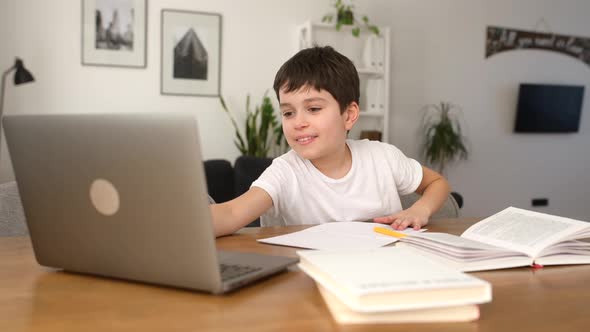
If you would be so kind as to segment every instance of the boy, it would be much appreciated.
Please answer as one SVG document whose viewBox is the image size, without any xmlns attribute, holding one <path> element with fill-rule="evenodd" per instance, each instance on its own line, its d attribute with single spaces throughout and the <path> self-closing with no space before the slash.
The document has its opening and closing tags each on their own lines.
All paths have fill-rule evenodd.
<svg viewBox="0 0 590 332">
<path fill-rule="evenodd" d="M 408 158 L 394 146 L 380 142 L 364 140 L 347 140 L 347 134 L 359 118 L 359 78 L 355 67 L 349 59 L 328 46 L 311 48 L 300 51 L 281 67 L 275 77 L 274 88 L 279 101 L 283 130 L 287 141 L 292 150 L 277 158 L 252 185 L 249 191 L 233 200 L 220 204 L 212 204 L 211 209 L 216 236 L 231 234 L 261 216 L 262 226 L 277 225 L 314 224 L 338 221 L 359 221 L 372 220 L 376 222 L 391 224 L 394 229 L 402 230 L 409 226 L 418 229 L 427 224 L 429 217 L 442 205 L 449 195 L 449 185 L 441 175 Z M 406 210 L 402 210 L 399 194 L 406 195 L 413 191 L 423 196 Z"/>
</svg>

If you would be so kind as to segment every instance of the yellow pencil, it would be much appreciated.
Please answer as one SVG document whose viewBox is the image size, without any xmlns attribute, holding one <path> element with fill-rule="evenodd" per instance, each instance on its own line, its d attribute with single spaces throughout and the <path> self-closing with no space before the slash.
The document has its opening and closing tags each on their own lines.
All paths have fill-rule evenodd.
<svg viewBox="0 0 590 332">
<path fill-rule="evenodd" d="M 402 238 L 407 236 L 407 234 L 402 233 L 391 230 L 387 228 L 381 227 L 374 227 L 374 231 L 378 233 L 394 237 L 398 238 Z"/>
</svg>

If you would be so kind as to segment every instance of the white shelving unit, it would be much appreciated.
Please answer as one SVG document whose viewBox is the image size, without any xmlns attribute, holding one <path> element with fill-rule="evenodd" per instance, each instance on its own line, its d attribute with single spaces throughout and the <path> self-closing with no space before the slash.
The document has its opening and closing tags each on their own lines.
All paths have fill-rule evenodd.
<svg viewBox="0 0 590 332">
<path fill-rule="evenodd" d="M 388 27 L 379 27 L 380 33 L 379 37 L 365 29 L 361 29 L 360 37 L 353 37 L 351 26 L 342 26 L 338 32 L 334 24 L 316 23 L 308 21 L 298 27 L 299 50 L 317 45 L 322 46 L 329 45 L 349 58 L 355 65 L 360 78 L 360 105 L 361 111 L 359 120 L 351 132 L 350 137 L 358 139 L 364 130 L 381 132 L 381 141 L 389 142 L 389 116 L 391 111 L 389 105 L 390 77 L 390 50 L 390 32 Z"/>
</svg>

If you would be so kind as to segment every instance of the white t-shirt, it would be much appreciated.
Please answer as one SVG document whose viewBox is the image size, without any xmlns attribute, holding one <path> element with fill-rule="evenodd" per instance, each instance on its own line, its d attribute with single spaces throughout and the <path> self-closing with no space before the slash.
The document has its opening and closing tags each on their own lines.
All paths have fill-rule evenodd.
<svg viewBox="0 0 590 332">
<path fill-rule="evenodd" d="M 272 163 L 252 185 L 264 190 L 272 197 L 273 205 L 261 218 L 261 226 L 282 225 L 317 224 L 338 221 L 363 221 L 378 217 L 389 215 L 402 210 L 399 196 L 414 192 L 418 187 L 422 179 L 422 167 L 416 160 L 408 158 L 395 146 L 381 142 L 365 140 L 346 140 L 352 154 L 352 165 L 347 175 L 339 179 L 333 179 L 324 175 L 308 160 L 302 158 L 292 150 L 274 159 Z"/>
</svg>

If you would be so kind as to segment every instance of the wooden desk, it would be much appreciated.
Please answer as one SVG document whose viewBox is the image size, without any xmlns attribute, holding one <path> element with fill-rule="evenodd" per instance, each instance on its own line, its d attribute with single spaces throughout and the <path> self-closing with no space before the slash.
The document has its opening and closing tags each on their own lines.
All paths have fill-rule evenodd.
<svg viewBox="0 0 590 332">
<path fill-rule="evenodd" d="M 267 280 L 226 296 L 215 296 L 175 289 L 60 272 L 39 266 L 34 259 L 29 239 L 25 238 L 0 238 L 0 332 L 34 331 L 266 331 L 270 330 L 291 331 L 445 331 L 587 331 L 590 327 L 590 265 L 579 266 L 549 267 L 537 270 L 525 268 L 475 273 L 473 274 L 493 283 L 493 302 L 481 306 L 481 317 L 479 321 L 468 323 L 432 324 L 369 325 L 345 326 L 334 323 L 312 280 L 296 268 Z M 294 256 L 297 249 L 260 244 L 254 240 L 304 228 L 300 227 L 272 228 L 243 229 L 239 234 L 218 239 L 219 248 L 255 252 Z M 459 234 L 475 220 L 440 220 L 429 224 L 430 231 L 442 231 Z"/>
</svg>

